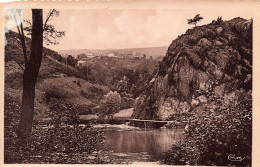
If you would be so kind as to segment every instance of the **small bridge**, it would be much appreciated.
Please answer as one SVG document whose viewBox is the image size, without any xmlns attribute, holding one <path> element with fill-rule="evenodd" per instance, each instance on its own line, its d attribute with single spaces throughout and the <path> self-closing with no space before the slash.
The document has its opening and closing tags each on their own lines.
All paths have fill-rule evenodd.
<svg viewBox="0 0 260 167">
<path fill-rule="evenodd" d="M 164 126 L 165 124 L 169 123 L 173 123 L 176 121 L 164 121 L 154 120 L 150 120 L 134 119 L 128 119 L 126 120 L 130 122 L 129 125 L 138 127 L 153 128 L 159 128 Z"/>
</svg>

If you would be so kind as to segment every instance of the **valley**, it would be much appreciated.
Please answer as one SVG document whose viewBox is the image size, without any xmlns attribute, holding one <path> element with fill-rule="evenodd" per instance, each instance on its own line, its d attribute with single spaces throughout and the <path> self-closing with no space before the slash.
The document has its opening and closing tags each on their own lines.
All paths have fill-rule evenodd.
<svg viewBox="0 0 260 167">
<path fill-rule="evenodd" d="M 228 21 L 224 21 L 220 18 L 202 26 L 195 26 L 173 40 L 169 47 L 154 47 L 119 49 L 72 49 L 55 51 L 44 47 L 41 65 L 35 89 L 33 125 L 31 137 L 27 143 L 22 144 L 16 133 L 21 112 L 23 85 L 23 73 L 25 68 L 21 45 L 17 41 L 19 34 L 11 30 L 5 34 L 7 43 L 5 47 L 5 108 L 4 112 L 5 120 L 5 163 L 33 163 L 122 164 L 129 164 L 137 162 L 155 162 L 159 164 L 182 165 L 188 164 L 195 165 L 237 165 L 242 166 L 251 164 L 252 127 L 252 21 L 237 17 Z M 246 157 L 243 162 L 231 162 L 226 159 L 226 154 L 231 152 Z M 26 37 L 25 43 L 28 49 L 31 45 L 32 40 Z M 217 153 L 218 157 L 214 158 Z"/>
</svg>

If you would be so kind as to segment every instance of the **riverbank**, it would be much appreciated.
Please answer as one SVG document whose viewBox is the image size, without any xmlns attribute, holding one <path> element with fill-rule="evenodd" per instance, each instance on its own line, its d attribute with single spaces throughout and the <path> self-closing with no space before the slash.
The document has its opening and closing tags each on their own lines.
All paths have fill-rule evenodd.
<svg viewBox="0 0 260 167">
<path fill-rule="evenodd" d="M 88 164 L 127 164 L 144 163 L 142 164 L 148 163 L 159 164 L 160 162 L 153 159 L 151 155 L 147 154 L 146 152 L 136 153 L 115 153 L 112 151 L 98 151 L 100 152 L 95 152 L 88 156 L 87 159 L 86 158 Z"/>
<path fill-rule="evenodd" d="M 121 110 L 113 116 L 113 120 L 109 120 L 99 119 L 98 115 L 96 114 L 80 115 L 79 120 L 81 125 L 82 124 L 90 124 L 88 123 L 97 124 L 109 124 L 118 125 L 123 124 L 130 125 L 135 127 L 146 128 L 160 128 L 164 127 L 171 128 L 184 128 L 187 122 L 181 121 L 183 122 L 175 121 L 168 121 L 152 120 L 132 119 L 131 117 L 133 113 L 133 108 L 129 108 L 127 109 Z"/>
</svg>

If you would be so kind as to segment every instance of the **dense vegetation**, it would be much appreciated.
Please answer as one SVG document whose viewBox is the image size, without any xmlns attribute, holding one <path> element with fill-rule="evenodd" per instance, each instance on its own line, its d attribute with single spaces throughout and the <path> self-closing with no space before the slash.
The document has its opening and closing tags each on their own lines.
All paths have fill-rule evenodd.
<svg viewBox="0 0 260 167">
<path fill-rule="evenodd" d="M 200 113 L 194 113 L 189 119 L 188 128 L 186 132 L 185 143 L 177 143 L 173 145 L 171 150 L 165 155 L 164 163 L 169 164 L 188 165 L 216 165 L 220 166 L 224 165 L 251 166 L 252 132 L 252 102 L 251 91 L 246 92 L 242 89 L 235 92 L 236 93 L 229 94 L 219 98 L 213 97 L 211 102 L 212 108 L 204 107 Z"/>
<path fill-rule="evenodd" d="M 49 107 L 45 103 L 41 103 L 43 97 L 47 96 L 49 98 L 61 98 L 70 103 L 76 103 L 80 109 L 82 114 L 91 112 L 91 108 L 96 107 L 105 94 L 110 90 L 120 92 L 120 82 L 126 75 L 127 79 L 127 88 L 126 93 L 131 93 L 135 99 L 142 91 L 144 87 L 144 82 L 148 80 L 152 75 L 153 70 L 157 67 L 158 61 L 151 59 L 144 60 L 144 59 L 131 60 L 125 59 L 109 58 L 105 57 L 101 59 L 97 58 L 87 61 L 86 66 L 80 68 L 75 65 L 77 60 L 69 55 L 67 60 L 56 52 L 46 48 L 43 48 L 44 53 L 41 67 L 37 82 L 36 93 L 36 112 L 39 111 L 43 115 L 43 110 Z M 14 100 L 18 101 L 21 99 L 22 81 L 22 69 L 23 60 L 21 47 L 16 39 L 18 38 L 18 34 L 14 32 L 10 31 L 6 34 L 7 44 L 5 47 L 5 94 L 11 96 Z M 26 37 L 26 43 L 28 47 L 30 44 L 30 39 Z M 64 90 L 60 88 L 64 86 Z M 123 105 L 122 108 L 126 108 Z"/>
<path fill-rule="evenodd" d="M 119 93 L 110 91 L 109 93 L 105 95 L 104 99 L 101 102 L 101 106 L 100 104 L 101 112 L 100 110 L 98 114 L 101 119 L 103 119 L 107 116 L 109 120 L 110 119 L 113 119 L 113 115 L 118 112 L 119 112 L 121 101 L 121 97 Z"/>
<path fill-rule="evenodd" d="M 78 126 L 80 114 L 89 114 L 97 111 L 92 109 L 103 104 L 99 103 L 110 90 L 119 92 L 122 97 L 122 102 L 120 108 L 129 108 L 133 106 L 132 96 L 138 96 L 143 86 L 143 82 L 149 79 L 158 61 L 154 60 L 131 60 L 111 58 L 95 59 L 88 61 L 87 71 L 76 66 L 76 59 L 70 56 L 66 59 L 56 52 L 43 47 L 43 58 L 41 67 L 36 86 L 35 111 L 32 134 L 26 142 L 21 142 L 16 135 L 21 108 L 22 81 L 23 63 L 22 50 L 18 40 L 18 34 L 14 32 L 10 31 L 6 34 L 7 44 L 5 47 L 5 108 L 4 112 L 5 122 L 5 163 L 114 163 L 110 158 L 104 161 L 99 159 L 96 150 L 105 140 L 104 135 L 101 131 L 91 128 L 91 125 L 82 126 Z M 26 37 L 26 46 L 30 46 L 30 39 Z"/>
<path fill-rule="evenodd" d="M 98 145 L 103 145 L 105 137 L 103 131 L 92 129 L 90 124 L 83 126 L 78 126 L 78 116 L 75 112 L 75 106 L 71 104 L 63 102 L 62 100 L 54 100 L 49 104 L 51 109 L 46 112 L 50 119 L 47 125 L 43 122 L 35 122 L 31 136 L 26 142 L 22 142 L 17 137 L 16 131 L 18 126 L 18 120 L 20 113 L 20 107 L 19 103 L 13 101 L 6 97 L 5 102 L 5 163 L 76 163 L 89 163 L 88 156 L 96 150 Z M 93 159 L 91 163 L 96 163 Z"/>
<path fill-rule="evenodd" d="M 26 142 L 22 142 L 18 139 L 16 134 L 21 108 L 21 97 L 23 60 L 21 56 L 22 51 L 16 40 L 17 34 L 13 32 L 6 33 L 7 41 L 5 48 L 5 104 L 4 109 L 5 163 L 115 163 L 112 159 L 102 160 L 98 156 L 108 157 L 97 153 L 97 148 L 103 145 L 105 138 L 103 131 L 93 128 L 91 124 L 79 126 L 79 114 L 99 113 L 101 120 L 106 116 L 111 117 L 121 109 L 133 107 L 135 99 L 136 117 L 146 119 L 161 119 L 164 114 L 168 116 L 165 120 L 173 120 L 177 122 L 188 121 L 185 130 L 185 143 L 177 142 L 173 144 L 171 149 L 166 153 L 162 163 L 173 165 L 225 165 L 251 166 L 252 130 L 252 47 L 248 34 L 252 33 L 250 22 L 240 18 L 233 19 L 229 22 L 224 22 L 220 16 L 217 20 L 208 25 L 188 30 L 186 34 L 181 36 L 171 44 L 167 54 L 161 63 L 153 59 L 122 59 L 107 57 L 99 57 L 88 59 L 85 65 L 81 67 L 77 66 L 77 59 L 71 56 L 66 59 L 54 51 L 44 48 L 43 61 L 37 82 L 35 104 L 35 114 L 32 134 Z M 26 44 L 30 46 L 30 39 L 26 37 Z M 163 108 L 161 116 L 157 108 Z M 176 127 L 176 123 L 174 123 L 168 127 Z"/>
<path fill-rule="evenodd" d="M 112 90 L 121 91 L 117 89 L 119 81 L 123 79 L 124 75 L 128 79 L 127 88 L 127 93 L 131 93 L 134 97 L 138 97 L 144 89 L 144 83 L 148 81 L 152 76 L 153 72 L 158 66 L 158 61 L 153 59 L 123 59 L 104 57 L 99 58 L 94 58 L 88 61 L 86 65 L 82 67 L 78 67 L 79 71 L 83 73 L 88 81 L 92 83 L 97 83 L 101 85 L 104 85 L 108 87 Z"/>
</svg>

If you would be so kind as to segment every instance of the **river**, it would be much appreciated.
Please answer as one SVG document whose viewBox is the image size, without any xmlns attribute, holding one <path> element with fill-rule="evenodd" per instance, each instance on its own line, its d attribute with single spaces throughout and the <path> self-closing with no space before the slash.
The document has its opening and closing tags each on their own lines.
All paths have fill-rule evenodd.
<svg viewBox="0 0 260 167">
<path fill-rule="evenodd" d="M 106 150 L 113 150 L 114 153 L 122 153 L 126 154 L 137 153 L 143 153 L 149 155 L 155 160 L 160 159 L 164 154 L 164 152 L 168 151 L 171 147 L 171 146 L 174 142 L 175 141 L 179 141 L 184 142 L 184 135 L 182 134 L 183 130 L 184 129 L 145 129 L 141 128 L 139 129 L 126 130 L 118 129 L 106 129 L 104 133 L 105 133 L 106 138 L 105 143 L 106 144 L 99 149 Z"/>
</svg>

